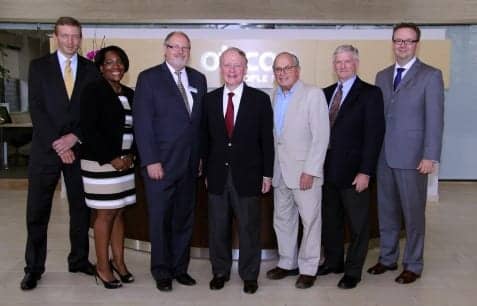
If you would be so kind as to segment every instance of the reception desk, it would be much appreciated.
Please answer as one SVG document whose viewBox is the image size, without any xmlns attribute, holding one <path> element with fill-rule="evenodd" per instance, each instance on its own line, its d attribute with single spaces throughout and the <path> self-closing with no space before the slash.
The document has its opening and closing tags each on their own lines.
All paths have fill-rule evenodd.
<svg viewBox="0 0 477 306">
<path fill-rule="evenodd" d="M 137 169 L 136 177 L 137 199 L 137 204 L 127 207 L 125 213 L 126 238 L 126 246 L 137 250 L 150 251 L 148 227 L 147 206 L 146 202 L 143 181 Z M 207 195 L 203 179 L 200 179 L 198 183 L 198 201 L 196 209 L 195 222 L 191 246 L 191 257 L 197 257 L 204 258 L 208 257 L 208 234 L 207 225 L 208 221 L 207 206 Z M 277 247 L 275 234 L 273 228 L 273 197 L 271 192 L 261 197 L 261 210 L 262 214 L 261 235 L 262 259 L 271 259 L 276 257 L 277 253 Z M 372 184 L 371 209 L 370 208 L 371 237 L 378 237 L 379 233 L 377 222 L 376 195 L 374 184 Z M 238 236 L 235 228 L 232 235 L 233 243 L 233 256 L 235 260 L 238 256 Z"/>
</svg>

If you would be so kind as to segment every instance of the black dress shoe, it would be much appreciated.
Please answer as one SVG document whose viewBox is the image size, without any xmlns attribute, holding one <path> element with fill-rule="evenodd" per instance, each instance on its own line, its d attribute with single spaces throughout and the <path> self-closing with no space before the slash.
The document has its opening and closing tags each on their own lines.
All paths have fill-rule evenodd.
<svg viewBox="0 0 477 306">
<path fill-rule="evenodd" d="M 342 266 L 337 268 L 331 267 L 325 264 L 320 266 L 319 267 L 316 275 L 319 276 L 327 275 L 331 273 L 339 274 L 344 272 L 344 268 Z"/>
<path fill-rule="evenodd" d="M 407 284 L 415 282 L 419 277 L 420 279 L 420 274 L 418 274 L 414 272 L 407 270 L 405 270 L 394 280 L 398 283 L 403 284 Z"/>
<path fill-rule="evenodd" d="M 277 267 L 274 268 L 270 270 L 266 273 L 266 275 L 268 279 L 277 280 L 282 279 L 288 276 L 292 276 L 300 274 L 298 269 L 292 269 L 290 270 L 281 268 L 277 266 Z"/>
<path fill-rule="evenodd" d="M 397 270 L 397 264 L 390 265 L 388 266 L 384 265 L 379 262 L 378 263 L 368 269 L 367 272 L 374 275 L 377 275 L 385 273 L 387 271 L 392 271 Z"/>
<path fill-rule="evenodd" d="M 351 289 L 356 287 L 356 285 L 361 281 L 358 278 L 351 276 L 345 274 L 341 279 L 338 284 L 337 286 L 342 289 Z"/>
<path fill-rule="evenodd" d="M 249 294 L 253 294 L 257 291 L 258 287 L 258 284 L 256 280 L 244 280 L 244 285 L 243 290 L 244 292 Z"/>
<path fill-rule="evenodd" d="M 172 279 L 166 278 L 168 279 L 164 279 L 156 280 L 156 286 L 160 291 L 167 292 L 172 291 Z"/>
<path fill-rule="evenodd" d="M 42 276 L 36 273 L 29 272 L 28 274 L 27 272 L 21 282 L 20 286 L 22 290 L 30 290 L 36 288 L 38 280 L 40 280 Z"/>
<path fill-rule="evenodd" d="M 78 272 L 86 274 L 91 276 L 95 275 L 95 268 L 92 264 L 88 262 L 86 265 L 79 267 L 69 267 L 69 272 L 74 273 L 78 273 Z"/>
<path fill-rule="evenodd" d="M 185 273 L 180 275 L 179 275 L 175 277 L 176 281 L 181 284 L 184 285 L 188 286 L 192 286 L 196 284 L 195 278 L 194 280 L 189 274 Z"/>
<path fill-rule="evenodd" d="M 316 279 L 316 277 L 315 276 L 305 275 L 300 275 L 295 284 L 295 287 L 299 289 L 305 289 L 309 288 L 313 286 Z"/>
<path fill-rule="evenodd" d="M 227 276 L 218 275 L 214 275 L 213 279 L 210 281 L 209 286 L 211 290 L 219 290 L 223 288 L 225 283 L 225 282 L 229 281 L 229 277 Z"/>
</svg>

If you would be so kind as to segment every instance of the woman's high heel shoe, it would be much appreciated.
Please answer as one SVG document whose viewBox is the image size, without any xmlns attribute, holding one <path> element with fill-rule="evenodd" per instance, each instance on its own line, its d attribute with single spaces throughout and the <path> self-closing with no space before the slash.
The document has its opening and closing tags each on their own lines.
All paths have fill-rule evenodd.
<svg viewBox="0 0 477 306">
<path fill-rule="evenodd" d="M 116 289 L 121 287 L 122 285 L 120 281 L 116 279 L 115 279 L 111 281 L 107 281 L 102 279 L 97 270 L 97 268 L 95 268 L 95 275 L 94 273 L 96 283 L 98 286 L 98 277 L 103 284 L 106 289 Z"/>
<path fill-rule="evenodd" d="M 117 273 L 117 274 L 120 278 L 122 283 L 130 283 L 134 282 L 134 277 L 130 272 L 126 270 L 126 274 L 122 275 L 114 266 L 112 260 L 110 260 L 110 266 L 113 271 Z"/>
</svg>

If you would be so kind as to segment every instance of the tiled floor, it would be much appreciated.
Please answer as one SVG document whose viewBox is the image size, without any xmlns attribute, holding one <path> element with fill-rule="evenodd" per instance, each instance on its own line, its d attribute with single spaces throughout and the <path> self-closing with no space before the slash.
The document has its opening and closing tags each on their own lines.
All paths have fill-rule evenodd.
<svg viewBox="0 0 477 306">
<path fill-rule="evenodd" d="M 79 305 L 83 306 L 104 305 L 112 306 L 127 305 L 324 305 L 379 305 L 454 306 L 477 305 L 477 236 L 474 231 L 477 227 L 477 183 L 465 183 L 447 182 L 441 183 L 440 202 L 429 204 L 427 210 L 427 236 L 425 252 L 425 270 L 420 280 L 410 285 L 398 285 L 393 280 L 400 271 L 389 272 L 379 276 L 371 276 L 365 273 L 363 280 L 356 289 L 346 291 L 336 288 L 340 275 L 332 275 L 319 278 L 315 286 L 307 290 L 294 289 L 294 278 L 271 282 L 264 277 L 265 271 L 274 266 L 275 261 L 263 262 L 259 290 L 254 296 L 242 293 L 242 284 L 235 271 L 230 282 L 220 291 L 210 291 L 207 286 L 210 279 L 210 266 L 207 260 L 194 259 L 191 263 L 190 272 L 198 281 L 198 286 L 186 287 L 174 283 L 174 292 L 162 293 L 157 290 L 148 270 L 149 254 L 128 250 L 126 255 L 130 270 L 136 275 L 136 282 L 117 290 L 108 290 L 96 285 L 93 278 L 67 272 L 66 259 L 68 249 L 67 228 L 67 206 L 56 195 L 49 231 L 47 270 L 39 284 L 38 288 L 30 292 L 24 292 L 19 289 L 19 283 L 23 275 L 25 234 L 25 183 L 0 179 L 0 305 Z M 378 248 L 369 251 L 366 267 L 377 262 Z M 94 262 L 94 249 L 90 256 Z"/>
</svg>

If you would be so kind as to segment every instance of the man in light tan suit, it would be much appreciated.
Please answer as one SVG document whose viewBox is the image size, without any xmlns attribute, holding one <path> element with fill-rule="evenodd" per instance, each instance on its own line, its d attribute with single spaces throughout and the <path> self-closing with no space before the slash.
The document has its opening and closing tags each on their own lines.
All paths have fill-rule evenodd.
<svg viewBox="0 0 477 306">
<path fill-rule="evenodd" d="M 279 85 L 273 95 L 275 150 L 274 174 L 272 184 L 274 188 L 274 227 L 278 241 L 279 255 L 279 261 L 277 267 L 267 272 L 267 278 L 272 279 L 281 279 L 287 276 L 300 274 L 295 284 L 295 287 L 304 289 L 313 286 L 320 258 L 321 234 L 321 190 L 323 182 L 323 166 L 329 139 L 329 124 L 327 103 L 324 94 L 320 88 L 308 85 L 299 80 L 300 74 L 299 59 L 294 55 L 287 52 L 282 52 L 275 58 L 273 66 L 276 81 Z M 299 252 L 297 238 L 298 234 L 299 216 L 303 225 L 303 234 Z"/>
</svg>

